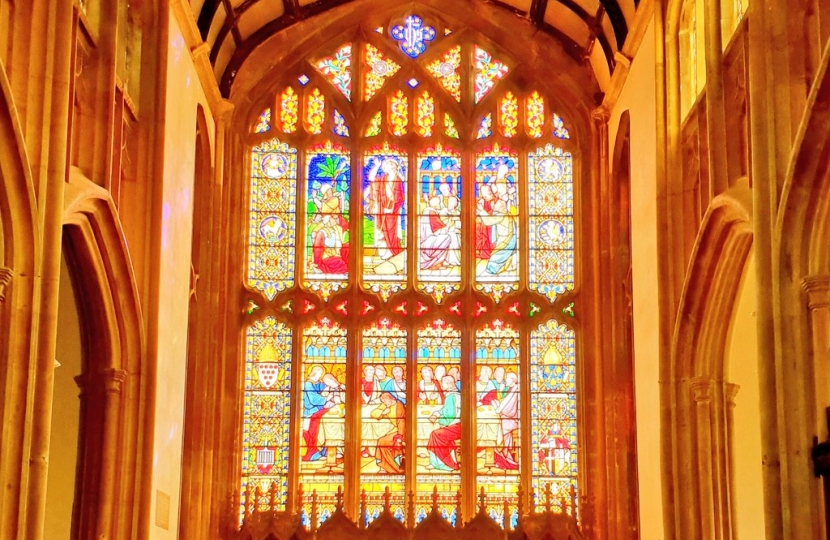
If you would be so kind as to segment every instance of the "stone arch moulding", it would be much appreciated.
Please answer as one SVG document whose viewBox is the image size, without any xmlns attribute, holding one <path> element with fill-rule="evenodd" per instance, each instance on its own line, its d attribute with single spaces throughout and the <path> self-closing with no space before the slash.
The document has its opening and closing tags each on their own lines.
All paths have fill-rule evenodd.
<svg viewBox="0 0 830 540">
<path fill-rule="evenodd" d="M 780 467 L 789 480 L 779 493 L 785 529 L 792 530 L 792 538 L 826 537 L 824 496 L 820 480 L 814 476 L 812 468 L 804 463 L 803 455 L 809 455 L 814 436 L 824 441 L 828 436 L 824 410 L 830 403 L 826 365 L 830 360 L 830 290 L 830 251 L 828 239 L 830 232 L 830 134 L 826 128 L 830 123 L 830 52 L 826 49 L 806 104 L 782 190 L 773 237 L 772 269 L 780 313 L 776 313 L 776 365 L 786 364 L 786 369 L 777 368 L 778 407 L 788 411 L 786 425 L 773 426 L 780 441 Z"/>
<path fill-rule="evenodd" d="M 34 183 L 24 141 L 22 128 L 5 68 L 0 59 L 0 386 L 4 395 L 0 400 L 0 418 L 3 424 L 3 435 L 0 445 L 0 474 L 4 479 L 4 488 L 0 498 L 0 530 L 16 532 L 20 517 L 19 506 L 25 504 L 26 488 L 23 471 L 29 444 L 26 440 L 27 389 L 33 345 L 32 327 L 37 323 L 32 309 L 37 303 L 35 297 L 35 278 L 41 259 L 40 229 L 37 217 Z"/>
<path fill-rule="evenodd" d="M 662 396 L 663 406 L 671 411 L 669 425 L 663 427 L 668 443 L 664 447 L 663 459 L 667 461 L 671 479 L 664 484 L 667 495 L 675 500 L 675 516 L 667 516 L 675 525 L 674 536 L 678 538 L 732 538 L 728 420 L 737 387 L 725 381 L 725 350 L 730 322 L 745 266 L 753 242 L 751 196 L 747 180 L 743 179 L 734 187 L 715 198 L 705 214 L 686 275 L 672 339 L 669 386 Z"/>
<path fill-rule="evenodd" d="M 146 382 L 141 379 L 147 371 L 144 361 L 145 335 L 136 281 L 117 211 L 107 191 L 85 178 L 78 169 L 72 168 L 65 192 L 64 217 L 64 247 L 73 272 L 73 284 L 85 300 L 79 303 L 82 321 L 82 344 L 84 352 L 84 369 L 78 381 L 81 390 L 82 414 L 81 459 L 76 487 L 77 527 L 83 538 L 104 537 L 119 539 L 133 538 L 138 509 L 142 504 L 140 477 L 152 443 L 142 422 L 146 422 Z"/>
</svg>

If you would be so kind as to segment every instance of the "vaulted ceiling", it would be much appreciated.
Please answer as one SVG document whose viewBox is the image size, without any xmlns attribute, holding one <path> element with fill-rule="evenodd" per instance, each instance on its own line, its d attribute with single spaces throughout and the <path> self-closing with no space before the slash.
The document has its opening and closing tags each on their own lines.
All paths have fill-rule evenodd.
<svg viewBox="0 0 830 540">
<path fill-rule="evenodd" d="M 446 0 L 453 3 L 486 3 L 504 9 L 506 14 L 529 20 L 538 28 L 561 42 L 564 50 L 575 59 L 590 65 L 600 86 L 604 88 L 614 68 L 616 52 L 622 48 L 632 24 L 639 0 Z M 210 47 L 210 60 L 223 95 L 229 95 L 235 73 L 253 51 L 272 35 L 352 0 L 191 0 L 191 6 L 203 39 Z"/>
</svg>

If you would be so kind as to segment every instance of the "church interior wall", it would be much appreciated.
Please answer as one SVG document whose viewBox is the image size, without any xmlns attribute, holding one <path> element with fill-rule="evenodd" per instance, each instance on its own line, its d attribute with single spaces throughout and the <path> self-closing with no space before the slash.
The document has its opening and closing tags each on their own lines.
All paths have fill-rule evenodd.
<svg viewBox="0 0 830 540">
<path fill-rule="evenodd" d="M 634 360 L 636 421 L 638 426 L 659 426 L 659 329 L 653 308 L 657 303 L 657 290 L 653 285 L 658 281 L 656 220 L 657 152 L 656 117 L 653 105 L 656 85 L 654 24 L 650 23 L 646 31 L 619 98 L 609 118 L 609 135 L 610 155 L 614 155 L 613 147 L 621 115 L 628 110 L 630 117 L 631 172 L 631 209 L 632 251 Z M 644 540 L 658 540 L 663 538 L 662 503 L 660 469 L 654 465 L 660 461 L 660 439 L 650 430 L 638 429 L 637 443 L 639 510 L 641 516 L 649 516 L 640 520 L 640 538 Z"/>
<path fill-rule="evenodd" d="M 157 315 L 157 366 L 153 461 L 153 509 L 162 511 L 164 527 L 152 527 L 151 538 L 165 539 L 177 537 L 180 493 L 187 341 L 188 306 L 191 287 L 190 260 L 192 229 L 197 113 L 198 104 L 206 111 L 210 110 L 187 44 L 175 17 L 171 14 L 169 24 L 166 102 L 164 125 L 164 164 L 162 197 L 161 248 L 158 262 L 160 275 L 158 295 L 162 298 Z M 214 122 L 207 112 L 209 125 Z"/>
<path fill-rule="evenodd" d="M 723 539 L 756 540 L 770 537 L 800 540 L 824 533 L 821 488 L 806 459 L 814 439 L 828 436 L 822 413 L 830 394 L 824 373 L 830 349 L 830 270 L 826 262 L 830 185 L 827 175 L 827 133 L 829 3 L 803 2 L 777 21 L 761 12 L 787 8 L 785 0 L 755 0 L 742 22 L 734 12 L 724 16 L 722 47 L 735 58 L 735 76 L 724 73 L 726 106 L 716 110 L 708 89 L 716 60 L 706 58 L 706 0 L 691 0 L 696 19 L 693 100 L 681 103 L 683 58 L 677 58 L 677 13 L 664 36 L 661 15 L 650 23 L 607 122 L 607 156 L 614 156 L 621 116 L 630 116 L 633 331 L 639 538 L 643 540 L 715 538 L 707 527 L 719 516 Z M 126 369 L 120 424 L 133 448 L 119 448 L 119 460 L 138 460 L 136 485 L 118 486 L 140 512 L 112 510 L 111 538 L 172 539 L 180 536 L 189 300 L 195 285 L 191 271 L 197 108 L 205 111 L 218 184 L 244 176 L 239 167 L 221 170 L 222 149 L 240 143 L 241 134 L 218 118 L 231 103 L 218 100 L 219 87 L 205 85 L 206 52 L 193 19 L 185 26 L 180 12 L 199 13 L 202 1 L 170 0 L 160 28 L 149 27 L 154 11 L 138 2 L 143 22 L 131 30 L 122 26 L 101 32 L 96 59 L 111 62 L 85 72 L 67 60 L 80 26 L 69 32 L 70 7 L 55 11 L 58 1 L 0 2 L 0 210 L 0 416 L 3 420 L 0 468 L 6 489 L 0 496 L 0 538 L 67 538 L 77 491 L 74 480 L 80 426 L 77 375 L 83 371 L 84 312 L 64 254 L 57 295 L 51 296 L 50 268 L 43 274 L 43 253 L 59 254 L 58 214 L 73 173 L 62 174 L 61 163 L 76 166 L 105 194 L 78 211 L 97 266 L 112 302 L 112 331 L 113 370 Z M 737 185 L 753 189 L 762 219 L 742 224 L 741 246 L 751 254 L 694 261 L 695 253 L 716 247 L 701 226 L 716 197 Z M 137 102 L 132 119 L 88 109 L 90 131 L 73 134 L 63 107 L 81 82 L 110 100 L 124 90 Z M 255 105 L 245 92 L 260 83 L 275 63 L 264 46 L 243 65 L 232 98 L 248 119 Z M 469 4 L 481 26 L 510 41 L 510 26 L 499 27 L 496 4 L 470 1 L 446 9 L 461 18 Z M 594 89 L 583 71 L 565 72 L 578 116 L 587 117 Z M 691 378 L 704 374 L 723 386 L 724 419 L 709 413 L 703 384 L 693 388 Z M 214 486 L 208 514 L 225 504 L 216 493 L 235 486 L 238 459 L 219 458 L 227 485 Z M 711 463 L 728 469 L 726 475 L 695 475 L 704 460 L 698 446 L 722 436 Z M 127 134 L 124 170 L 108 170 L 109 144 L 120 130 Z M 271 46 L 286 44 L 314 26 L 307 21 L 272 36 Z M 218 327 L 237 317 L 235 298 L 203 304 L 222 308 Z M 753 146 L 776 152 L 750 151 L 746 95 L 755 99 Z M 664 379 L 679 358 L 707 372 L 683 371 L 677 381 Z M 89 1 L 88 25 L 99 28 L 101 2 Z M 124 2 L 105 4 L 121 23 L 130 16 Z M 118 53 L 140 43 L 142 53 L 128 66 Z M 332 13 L 350 25 L 359 16 L 343 6 Z M 729 322 L 723 343 L 717 341 L 711 321 Z M 666 462 L 670 460 L 694 472 L 678 480 Z M 727 166 L 712 157 L 726 135 Z M 766 33 L 782 36 L 782 47 L 766 50 Z M 682 347 L 673 351 L 666 337 L 677 327 Z M 53 385 L 43 369 L 58 351 Z M 684 303 L 681 288 L 700 288 L 694 302 Z M 694 268 L 726 277 L 702 283 Z M 223 216 L 238 214 L 225 199 L 217 202 Z M 233 372 L 222 380 L 225 393 L 237 388 Z M 729 124 L 734 103 L 743 107 L 741 121 Z M 236 429 L 238 421 L 223 413 L 223 427 Z M 700 291 L 720 294 L 710 306 Z M 720 478 L 725 485 L 706 486 L 702 479 Z M 535 40 L 513 40 L 514 52 Z M 682 3 L 655 1 L 657 10 Z M 747 1 L 722 3 L 746 10 Z M 728 502 L 706 500 L 728 492 Z M 225 183 L 217 200 L 234 190 Z M 323 38 L 319 33 L 308 33 L 309 42 Z M 46 486 L 36 483 L 47 468 Z M 38 26 L 49 27 L 45 33 L 28 32 Z M 225 225 L 211 225 L 227 237 Z M 751 52 L 755 76 L 748 75 Z M 668 102 L 668 114 L 655 104 Z M 152 440 L 143 456 L 144 437 Z"/>
</svg>

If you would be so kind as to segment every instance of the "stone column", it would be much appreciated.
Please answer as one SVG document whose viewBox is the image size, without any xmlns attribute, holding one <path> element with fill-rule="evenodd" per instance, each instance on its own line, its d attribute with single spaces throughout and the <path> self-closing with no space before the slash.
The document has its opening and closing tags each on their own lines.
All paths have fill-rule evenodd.
<svg viewBox="0 0 830 540">
<path fill-rule="evenodd" d="M 713 494 L 712 431 L 712 397 L 713 381 L 707 378 L 699 377 L 692 380 L 691 389 L 694 401 L 695 421 L 694 435 L 695 449 L 698 468 L 698 481 L 700 512 L 700 540 L 715 540 L 715 528 L 714 524 L 715 508 Z"/>
<path fill-rule="evenodd" d="M 803 280 L 802 286 L 806 294 L 812 332 L 814 386 L 816 403 L 815 420 L 816 418 L 815 433 L 820 439 L 824 438 L 826 428 L 825 415 L 825 408 L 830 406 L 830 275 L 810 276 Z"/>
<path fill-rule="evenodd" d="M 806 293 L 807 305 L 810 312 L 810 319 L 812 339 L 812 367 L 815 398 L 815 411 L 813 416 L 815 423 L 813 435 L 820 440 L 826 440 L 830 433 L 827 433 L 826 407 L 830 407 L 830 275 L 822 275 L 806 277 L 801 284 Z M 828 508 L 827 501 L 817 501 L 819 507 Z M 826 498 L 829 493 L 818 490 L 819 497 Z M 823 529 L 822 538 L 827 537 L 828 531 Z M 826 529 L 827 515 L 821 526 Z"/>
<path fill-rule="evenodd" d="M 724 102 L 721 21 L 721 0 L 712 0 L 704 2 L 705 10 L 704 14 L 706 82 L 706 113 L 708 126 L 709 152 L 710 169 L 709 173 L 710 183 L 710 193 L 712 198 L 728 189 L 727 146 L 722 142 L 728 140 L 726 126 Z"/>
<path fill-rule="evenodd" d="M 120 417 L 122 382 L 126 380 L 127 375 L 126 371 L 120 369 L 108 368 L 96 376 L 96 383 L 104 390 L 103 399 L 103 431 L 101 450 L 99 495 L 96 522 L 96 538 L 110 538 L 112 534 L 112 523 L 115 510 L 116 475 L 116 463 L 120 458 L 118 451 L 121 427 Z"/>
<path fill-rule="evenodd" d="M 740 386 L 733 383 L 724 383 L 725 417 L 726 427 L 725 425 L 726 465 L 727 469 L 723 476 L 726 488 L 725 490 L 728 495 L 728 517 L 730 521 L 729 534 L 728 538 L 732 538 L 734 532 L 732 528 L 736 522 L 736 516 L 735 512 L 737 506 L 734 502 L 734 463 L 735 459 L 734 444 L 734 412 L 736 404 L 736 399 Z"/>
</svg>

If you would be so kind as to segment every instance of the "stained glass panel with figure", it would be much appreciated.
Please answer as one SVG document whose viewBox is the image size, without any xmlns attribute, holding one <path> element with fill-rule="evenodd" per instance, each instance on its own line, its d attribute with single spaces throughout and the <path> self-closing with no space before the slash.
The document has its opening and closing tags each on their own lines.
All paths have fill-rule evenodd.
<svg viewBox="0 0 830 540">
<path fill-rule="evenodd" d="M 416 497 L 416 520 L 421 520 L 428 514 L 432 506 L 433 487 L 438 486 L 438 509 L 445 519 L 455 522 L 456 496 L 461 486 L 461 333 L 442 320 L 436 320 L 417 332 L 416 415 L 416 473 L 418 477 Z"/>
<path fill-rule="evenodd" d="M 552 320 L 532 331 L 530 338 L 530 362 L 532 482 L 532 488 L 541 494 L 550 484 L 555 507 L 561 508 L 561 499 L 570 500 L 570 490 L 577 490 L 578 462 L 577 457 L 576 356 L 574 331 Z"/>
<path fill-rule="evenodd" d="M 502 524 L 505 499 L 511 513 L 517 512 L 516 493 L 520 480 L 520 423 L 521 397 L 519 349 L 519 333 L 501 320 L 496 320 L 477 331 L 475 344 L 476 380 L 475 394 L 476 404 L 476 456 L 477 490 L 483 488 L 489 502 L 488 507 L 492 517 Z"/>
<path fill-rule="evenodd" d="M 311 494 L 316 489 L 318 497 L 318 513 L 321 522 L 334 511 L 336 490 L 344 481 L 344 459 L 346 439 L 346 365 L 347 332 L 326 317 L 303 330 L 302 355 L 302 404 L 300 454 L 300 479 L 304 492 Z M 305 512 L 310 516 L 310 502 L 303 506 Z"/>
<path fill-rule="evenodd" d="M 476 157 L 475 173 L 476 227 L 475 233 L 476 289 L 489 293 L 498 302 L 505 293 L 515 290 L 519 276 L 519 234 L 518 211 L 519 205 L 518 182 L 518 156 L 510 150 L 496 144 Z"/>
<path fill-rule="evenodd" d="M 248 254 L 248 286 L 260 291 L 270 300 L 279 292 L 293 286 L 294 281 L 296 189 L 297 167 L 297 150 L 284 143 L 273 139 L 251 149 L 251 193 Z"/>
<path fill-rule="evenodd" d="M 407 399 L 406 385 L 407 332 L 385 318 L 363 330 L 360 397 L 361 395 L 361 489 L 367 492 L 367 519 L 370 523 L 380 514 L 383 504 L 382 496 L 387 486 L 390 491 L 390 510 L 395 517 L 402 521 L 404 516 L 405 468 L 406 415 Z"/>
<path fill-rule="evenodd" d="M 379 294 L 385 301 L 393 293 L 405 288 L 407 275 L 406 224 L 406 197 L 408 170 L 407 154 L 396 147 L 386 144 L 372 148 L 366 155 L 363 176 L 364 211 L 363 218 L 363 277 L 364 287 Z"/>
<path fill-rule="evenodd" d="M 246 333 L 246 353 L 242 453 L 242 499 L 249 489 L 254 492 L 257 486 L 264 492 L 270 491 L 272 483 L 277 486 L 277 509 L 284 510 L 288 489 L 290 434 L 290 404 L 292 344 L 292 330 L 272 317 L 268 317 L 249 326 Z"/>
<path fill-rule="evenodd" d="M 327 142 L 314 147 L 306 153 L 306 212 L 305 286 L 320 293 L 324 299 L 346 285 L 349 274 L 349 207 L 351 176 L 349 152 L 341 146 Z"/>
<path fill-rule="evenodd" d="M 551 145 L 546 146 L 528 154 L 529 242 L 529 288 L 547 296 L 551 300 L 574 288 L 574 236 L 572 162 L 571 154 Z"/>
<path fill-rule="evenodd" d="M 419 196 L 418 205 L 418 289 L 427 292 L 440 303 L 446 295 L 459 289 L 461 277 L 461 158 L 459 153 L 440 144 L 418 155 Z"/>
</svg>

